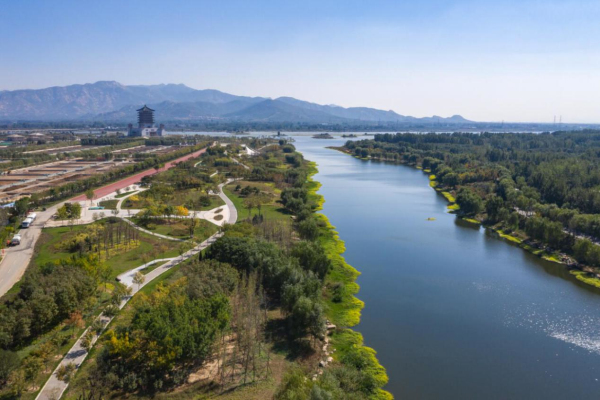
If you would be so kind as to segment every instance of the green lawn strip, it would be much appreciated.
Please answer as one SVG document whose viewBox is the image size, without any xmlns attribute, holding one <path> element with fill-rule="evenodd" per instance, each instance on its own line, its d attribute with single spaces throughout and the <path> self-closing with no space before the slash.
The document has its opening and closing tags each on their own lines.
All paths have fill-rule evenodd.
<svg viewBox="0 0 600 400">
<path fill-rule="evenodd" d="M 146 275 L 155 269 L 165 264 L 170 261 L 164 261 L 160 262 L 157 262 L 139 271 L 142 273 L 145 275 Z"/>
<path fill-rule="evenodd" d="M 146 229 L 155 233 L 180 239 L 186 240 L 190 239 L 189 232 L 189 219 L 171 219 L 171 221 L 156 218 Z M 218 226 L 208 221 L 201 219 L 197 219 L 197 224 L 194 230 L 194 241 L 201 242 L 205 240 L 219 230 Z M 131 219 L 134 223 L 139 224 L 139 220 L 133 216 Z"/>
<path fill-rule="evenodd" d="M 135 191 L 130 191 L 123 193 L 118 194 L 115 196 L 114 197 L 118 199 L 131 195 L 138 192 L 137 190 L 133 190 Z"/>
<path fill-rule="evenodd" d="M 187 189 L 183 190 L 174 190 L 169 197 L 163 203 L 174 207 L 183 205 L 185 206 L 190 198 L 197 199 L 201 196 L 206 196 L 205 192 L 194 189 Z M 122 205 L 122 208 L 127 209 L 138 209 L 145 208 L 147 205 L 145 200 L 147 196 L 149 196 L 150 191 L 144 191 L 136 196 L 140 199 L 137 201 L 133 201 L 129 198 L 125 199 Z M 197 211 L 208 210 L 224 205 L 224 201 L 217 195 L 208 195 L 210 202 L 207 206 L 196 206 L 189 208 Z"/>
<path fill-rule="evenodd" d="M 98 203 L 98 205 L 105 208 L 105 209 L 114 210 L 115 210 L 119 200 L 105 200 L 107 201 L 102 201 Z"/>
<path fill-rule="evenodd" d="M 233 183 L 224 187 L 223 190 L 225 194 L 234 204 L 238 213 L 238 220 L 243 220 L 249 217 L 253 217 L 259 214 L 258 208 L 254 208 L 249 212 L 244 203 L 244 198 L 239 196 L 234 190 L 236 183 Z M 286 220 L 291 221 L 291 215 L 281 204 L 274 202 L 270 204 L 262 205 L 260 213 L 268 220 Z"/>
<path fill-rule="evenodd" d="M 112 268 L 114 277 L 141 264 L 140 257 L 141 254 L 147 254 L 151 259 L 170 258 L 178 255 L 178 243 L 164 239 L 159 238 L 143 232 L 139 232 L 139 237 L 140 241 L 139 245 L 121 253 L 110 256 L 105 262 Z M 84 230 L 87 225 L 78 225 L 71 228 L 67 227 L 47 228 L 42 231 L 42 236 L 40 239 L 41 245 L 36 251 L 33 261 L 34 265 L 40 266 L 49 262 L 71 257 L 73 254 L 57 248 L 59 243 L 69 236 Z"/>
<path fill-rule="evenodd" d="M 261 192 L 264 192 L 269 194 L 276 195 L 278 198 L 282 191 L 274 186 L 276 185 L 272 182 L 252 181 L 237 181 L 230 184 L 232 190 L 238 185 L 242 188 L 246 187 L 246 186 L 258 188 Z"/>
</svg>

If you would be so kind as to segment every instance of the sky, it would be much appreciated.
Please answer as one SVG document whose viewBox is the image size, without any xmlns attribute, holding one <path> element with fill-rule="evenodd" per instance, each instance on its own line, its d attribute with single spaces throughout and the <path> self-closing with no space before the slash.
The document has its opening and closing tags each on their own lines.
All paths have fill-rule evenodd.
<svg viewBox="0 0 600 400">
<path fill-rule="evenodd" d="M 137 0 L 69 1 L 0 0 L 0 90 L 32 89 L 112 79 L 123 84 L 183 83 L 197 89 L 217 89 L 231 94 L 269 97 L 290 96 L 315 103 L 373 107 L 419 117 L 460 115 L 476 121 L 552 122 L 555 117 L 569 123 L 600 123 L 600 1 L 530 0 L 461 1 L 417 0 L 269 1 Z"/>
</svg>

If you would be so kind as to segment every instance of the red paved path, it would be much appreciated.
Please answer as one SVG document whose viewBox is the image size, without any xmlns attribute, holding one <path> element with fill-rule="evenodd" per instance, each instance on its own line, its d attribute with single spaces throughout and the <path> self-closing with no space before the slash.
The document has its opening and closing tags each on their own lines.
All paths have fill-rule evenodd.
<svg viewBox="0 0 600 400">
<path fill-rule="evenodd" d="M 150 169 L 124 179 L 99 188 L 94 191 L 96 199 L 107 195 L 119 189 L 122 189 L 135 183 L 140 181 L 143 177 L 155 174 L 158 172 L 154 169 Z M 196 157 L 205 152 L 207 150 L 205 149 L 200 150 L 182 157 L 166 163 L 163 167 L 157 171 L 161 172 L 171 168 L 177 163 Z M 71 201 L 81 201 L 86 200 L 85 195 L 80 195 L 69 200 Z"/>
</svg>

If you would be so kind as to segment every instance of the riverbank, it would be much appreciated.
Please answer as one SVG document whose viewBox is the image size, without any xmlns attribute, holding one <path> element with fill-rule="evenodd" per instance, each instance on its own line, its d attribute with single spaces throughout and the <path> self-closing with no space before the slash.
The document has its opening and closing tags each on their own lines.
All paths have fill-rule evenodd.
<svg viewBox="0 0 600 400">
<path fill-rule="evenodd" d="M 570 265 L 561 259 L 568 258 L 568 255 L 560 252 L 551 252 L 532 246 L 527 239 L 522 238 L 516 235 L 505 232 L 501 227 L 486 224 L 476 219 L 458 215 L 456 216 L 462 220 L 470 223 L 479 225 L 493 232 L 499 237 L 510 243 L 517 245 L 522 249 L 538 257 L 550 262 L 562 265 L 568 269 L 570 274 L 579 281 L 600 289 L 600 278 L 591 267 Z M 451 192 L 445 191 L 439 187 L 434 174 L 428 169 L 424 169 L 420 166 L 386 160 L 382 160 L 375 158 L 365 158 L 354 154 L 343 147 L 328 147 L 363 161 L 368 160 L 386 162 L 411 167 L 419 170 L 428 175 L 429 181 L 429 186 L 444 197 L 448 203 L 448 212 L 455 214 L 460 208 Z"/>
<path fill-rule="evenodd" d="M 327 217 L 321 213 L 315 213 L 320 222 L 320 242 L 332 264 L 332 268 L 326 280 L 326 293 L 325 302 L 327 309 L 326 313 L 329 319 L 337 328 L 331 337 L 331 346 L 335 349 L 334 358 L 343 363 L 355 353 L 368 362 L 362 369 L 369 374 L 378 388 L 387 385 L 388 377 L 385 369 L 377 359 L 375 350 L 363 345 L 363 338 L 361 334 L 348 328 L 357 325 L 360 321 L 360 314 L 365 304 L 355 296 L 359 290 L 359 285 L 355 282 L 360 272 L 346 262 L 342 255 L 345 251 L 344 243 Z M 309 200 L 316 205 L 314 212 L 322 210 L 325 198 L 317 192 L 322 185 L 312 178 L 318 171 L 316 163 L 311 161 L 307 185 Z M 379 399 L 393 400 L 393 394 L 382 389 L 377 389 L 374 398 Z"/>
</svg>

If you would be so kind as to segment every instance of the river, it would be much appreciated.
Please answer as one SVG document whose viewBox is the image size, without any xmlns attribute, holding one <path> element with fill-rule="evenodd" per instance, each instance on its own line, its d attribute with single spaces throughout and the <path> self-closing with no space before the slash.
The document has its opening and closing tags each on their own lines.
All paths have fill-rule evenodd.
<svg viewBox="0 0 600 400">
<path fill-rule="evenodd" d="M 390 381 L 386 388 L 399 399 L 600 399 L 600 292 L 574 279 L 563 266 L 544 261 L 447 212 L 445 199 L 430 188 L 427 175 L 410 167 L 360 160 L 324 147 L 343 144 L 346 139 L 318 140 L 303 136 L 295 138 L 297 147 L 307 159 L 317 162 L 319 171 L 315 178 L 323 184 L 320 192 L 326 200 L 323 210 L 346 243 L 345 259 L 362 273 L 358 280 L 361 289 L 358 296 L 365 304 L 360 324 L 354 328 L 364 335 L 366 345 L 374 348 L 382 365 L 387 369 Z"/>
<path fill-rule="evenodd" d="M 430 188 L 427 174 L 409 167 L 359 160 L 325 147 L 342 145 L 346 139 L 317 140 L 305 135 L 294 135 L 296 148 L 309 160 L 317 162 L 319 172 L 314 178 L 323 184 L 320 190 L 326 201 L 323 210 L 346 244 L 345 260 L 361 272 L 358 297 L 365 302 L 360 324 L 354 328 L 363 334 L 366 344 L 378 351 L 378 359 L 388 372 L 389 382 L 386 388 L 399 399 L 600 399 L 600 291 L 575 280 L 563 266 L 542 260 L 478 227 L 460 220 L 447 212 L 445 199 Z"/>
</svg>

